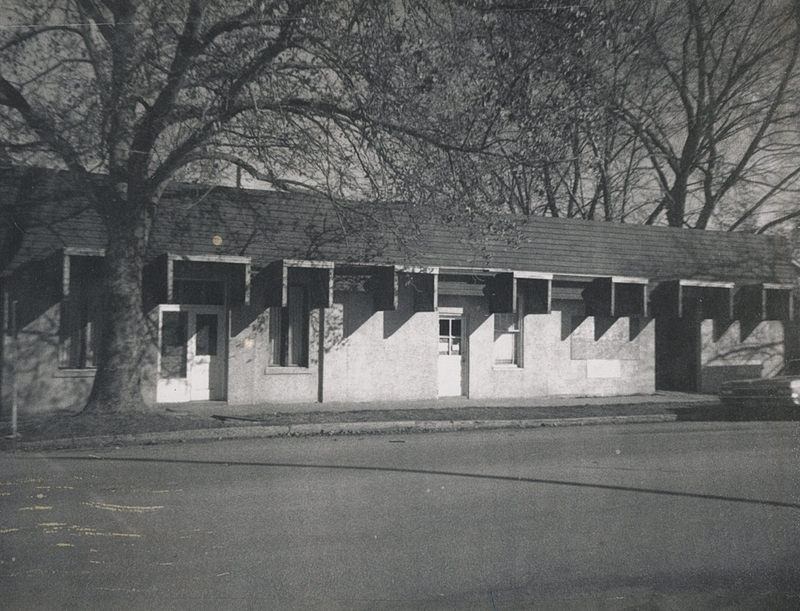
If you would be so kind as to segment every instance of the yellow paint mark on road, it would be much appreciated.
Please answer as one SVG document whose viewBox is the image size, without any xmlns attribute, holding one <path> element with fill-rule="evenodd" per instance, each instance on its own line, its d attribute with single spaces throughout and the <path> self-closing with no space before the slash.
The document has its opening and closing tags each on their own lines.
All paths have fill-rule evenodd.
<svg viewBox="0 0 800 611">
<path fill-rule="evenodd" d="M 102 561 L 90 560 L 89 562 L 92 564 L 103 564 L 103 562 Z"/>
<path fill-rule="evenodd" d="M 12 494 L 9 492 L 0 492 L 0 496 L 9 496 Z"/>
<path fill-rule="evenodd" d="M 51 523 L 42 523 L 38 524 L 38 526 L 43 527 L 55 527 L 66 526 L 66 523 L 61 523 L 53 522 Z"/>
<path fill-rule="evenodd" d="M 29 507 L 24 507 L 20 508 L 20 511 L 33 511 L 44 510 L 48 510 L 52 509 L 52 506 L 41 506 L 35 505 L 37 506 Z"/>
<path fill-rule="evenodd" d="M 162 506 L 134 506 L 116 505 L 97 502 L 83 502 L 84 505 L 101 509 L 112 511 L 132 512 L 137 513 L 143 513 L 165 508 Z"/>
<path fill-rule="evenodd" d="M 57 543 L 56 546 L 59 547 L 74 547 L 74 545 L 70 543 Z"/>
<path fill-rule="evenodd" d="M 215 576 L 220 577 L 230 575 L 230 572 L 223 572 L 225 573 L 220 573 Z"/>
<path fill-rule="evenodd" d="M 17 532 L 21 529 L 17 528 L 3 528 L 5 529 L 0 529 L 0 534 L 6 534 L 14 532 Z"/>
</svg>

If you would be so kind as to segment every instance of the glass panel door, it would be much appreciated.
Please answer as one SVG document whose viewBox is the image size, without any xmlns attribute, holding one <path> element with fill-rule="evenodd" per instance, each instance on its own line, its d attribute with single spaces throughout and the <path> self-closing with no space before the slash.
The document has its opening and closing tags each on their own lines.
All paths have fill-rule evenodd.
<svg viewBox="0 0 800 611">
<path fill-rule="evenodd" d="M 178 305 L 160 305 L 159 320 L 159 333 L 160 339 L 157 396 L 157 402 L 177 402 L 211 400 L 224 400 L 226 395 L 226 364 L 225 309 L 221 307 Z"/>
<path fill-rule="evenodd" d="M 461 396 L 463 392 L 463 318 L 454 316 L 441 316 L 439 320 L 439 336 L 438 340 L 439 350 L 438 375 L 438 388 L 440 397 L 451 396 Z"/>
</svg>

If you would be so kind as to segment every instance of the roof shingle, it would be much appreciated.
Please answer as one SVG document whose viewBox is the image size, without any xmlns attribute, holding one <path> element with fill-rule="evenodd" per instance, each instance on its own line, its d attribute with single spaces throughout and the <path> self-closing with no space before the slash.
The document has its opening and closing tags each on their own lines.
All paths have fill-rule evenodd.
<svg viewBox="0 0 800 611">
<path fill-rule="evenodd" d="M 328 200 L 275 192 L 176 184 L 165 191 L 151 232 L 150 250 L 153 257 L 161 253 L 238 255 L 251 257 L 256 268 L 278 259 L 302 259 L 543 272 L 567 275 L 644 277 L 656 281 L 681 278 L 741 282 L 793 282 L 795 277 L 786 242 L 779 237 L 540 217 L 499 217 L 498 230 L 488 230 L 488 220 L 474 224 L 455 222 L 450 224 L 412 217 L 405 209 L 365 204 L 334 205 Z M 6 274 L 29 260 L 41 259 L 64 247 L 104 248 L 106 240 L 101 220 L 64 174 L 45 170 L 16 171 L 0 176 L 0 204 L 2 211 L 0 242 L 0 265 Z"/>
</svg>

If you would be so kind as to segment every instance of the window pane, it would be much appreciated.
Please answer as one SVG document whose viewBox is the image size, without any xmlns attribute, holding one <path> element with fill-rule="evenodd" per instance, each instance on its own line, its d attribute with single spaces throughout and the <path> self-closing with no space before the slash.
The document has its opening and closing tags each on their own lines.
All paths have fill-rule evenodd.
<svg viewBox="0 0 800 611">
<path fill-rule="evenodd" d="M 162 312 L 162 337 L 160 378 L 184 378 L 187 374 L 187 346 L 188 324 L 188 312 Z"/>
<path fill-rule="evenodd" d="M 461 319 L 451 319 L 451 333 L 453 337 L 461 338 L 461 329 L 462 323 Z"/>
<path fill-rule="evenodd" d="M 270 316 L 270 335 L 272 351 L 271 364 L 277 366 L 293 366 L 308 367 L 309 323 L 308 298 L 305 286 L 288 286 L 288 306 L 285 308 L 273 307 Z"/>
<path fill-rule="evenodd" d="M 270 364 L 274 366 L 280 366 L 282 362 L 282 308 L 278 307 L 271 307 L 269 320 L 270 330 L 270 350 L 271 348 Z"/>
<path fill-rule="evenodd" d="M 439 319 L 439 335 L 442 337 L 448 337 L 450 334 L 450 319 Z"/>
<path fill-rule="evenodd" d="M 497 334 L 494 343 L 494 350 L 495 364 L 504 365 L 509 365 L 516 364 L 516 346 L 518 333 L 504 333 L 502 334 Z"/>
<path fill-rule="evenodd" d="M 217 349 L 218 317 L 216 314 L 198 314 L 196 318 L 196 355 L 204 355 L 217 356 Z"/>
<path fill-rule="evenodd" d="M 103 311 L 101 306 L 103 273 L 102 261 L 95 257 L 69 256 L 69 295 L 63 298 L 61 308 L 59 359 L 59 366 L 67 368 L 80 368 L 95 367 L 97 363 L 97 351 L 99 344 Z"/>
<path fill-rule="evenodd" d="M 518 331 L 518 315 L 513 313 L 505 313 L 503 314 L 494 314 L 495 326 L 495 330 L 499 332 Z"/>
<path fill-rule="evenodd" d="M 497 365 L 518 365 L 519 361 L 518 357 L 520 332 L 519 331 L 519 315 L 514 313 L 504 313 L 502 314 L 494 314 L 495 333 L 494 350 L 494 363 Z"/>
<path fill-rule="evenodd" d="M 97 349 L 99 344 L 103 311 L 102 303 L 103 263 L 98 257 L 86 257 L 69 255 L 69 295 L 64 297 L 61 303 L 61 323 L 59 331 L 58 366 L 73 369 L 80 369 L 97 366 Z"/>
<path fill-rule="evenodd" d="M 80 304 L 72 297 L 62 299 L 61 308 L 60 335 L 60 351 L 59 358 L 61 367 L 72 368 L 80 367 L 80 344 L 81 340 L 80 327 Z"/>
<path fill-rule="evenodd" d="M 303 287 L 289 287 L 289 301 L 287 311 L 287 323 L 286 327 L 287 335 L 286 343 L 287 355 L 286 365 L 306 366 L 305 358 L 307 341 L 306 332 L 307 315 L 305 305 L 305 291 Z"/>
</svg>

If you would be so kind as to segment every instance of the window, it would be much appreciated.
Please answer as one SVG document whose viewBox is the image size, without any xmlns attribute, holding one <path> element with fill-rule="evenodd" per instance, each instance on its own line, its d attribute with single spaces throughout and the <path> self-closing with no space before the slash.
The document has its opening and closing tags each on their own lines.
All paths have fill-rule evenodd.
<svg viewBox="0 0 800 611">
<path fill-rule="evenodd" d="M 271 365 L 289 367 L 308 367 L 309 320 L 308 296 L 306 287 L 290 285 L 288 289 L 288 304 L 286 308 L 275 307 L 271 308 L 270 321 Z"/>
<path fill-rule="evenodd" d="M 69 256 L 69 292 L 62 298 L 61 313 L 59 351 L 59 367 L 67 369 L 82 369 L 95 368 L 98 363 L 98 354 L 103 308 L 99 306 L 102 298 L 102 260 L 93 257 Z"/>
<path fill-rule="evenodd" d="M 199 356 L 217 356 L 218 321 L 220 317 L 216 314 L 196 314 L 195 354 Z"/>
<path fill-rule="evenodd" d="M 164 379 L 187 378 L 187 344 L 189 316 L 187 312 L 171 311 L 166 311 L 162 313 L 161 334 L 161 354 L 160 377 Z"/>
<path fill-rule="evenodd" d="M 515 313 L 505 313 L 501 314 L 494 314 L 494 364 L 504 366 L 514 365 L 519 366 L 520 362 L 519 354 L 520 348 L 520 334 L 519 315 Z"/>
<path fill-rule="evenodd" d="M 459 318 L 440 318 L 439 323 L 439 355 L 461 355 L 461 328 L 462 320 Z"/>
</svg>

